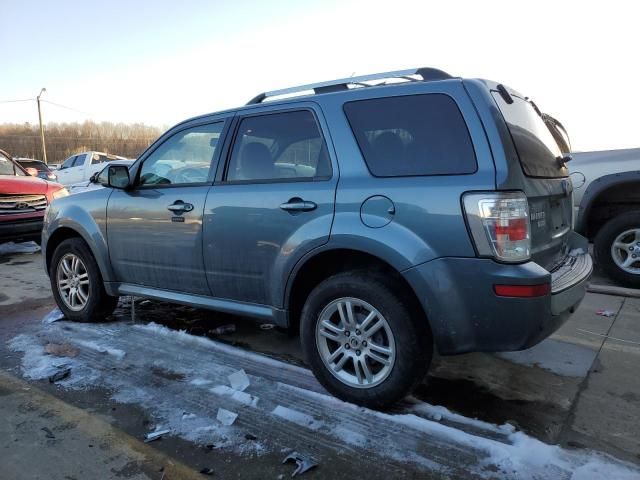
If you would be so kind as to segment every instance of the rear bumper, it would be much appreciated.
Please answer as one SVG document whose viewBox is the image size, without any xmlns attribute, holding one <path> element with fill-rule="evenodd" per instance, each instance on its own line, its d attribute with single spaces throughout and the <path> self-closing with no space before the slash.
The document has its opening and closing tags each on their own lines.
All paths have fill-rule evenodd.
<svg viewBox="0 0 640 480">
<path fill-rule="evenodd" d="M 475 258 L 441 258 L 412 268 L 402 273 L 418 295 L 429 320 L 439 353 L 443 355 L 479 351 L 514 351 L 528 348 L 538 343 L 558 329 L 578 307 L 584 296 L 592 270 L 592 261 L 587 251 L 585 239 L 574 233 L 572 255 L 568 255 L 561 266 L 550 272 L 534 262 L 515 265 L 501 264 L 489 259 Z M 551 282 L 551 294 L 530 298 L 499 297 L 494 292 L 493 285 L 537 285 Z"/>
<path fill-rule="evenodd" d="M 35 240 L 40 241 L 43 224 L 43 216 L 35 218 L 31 218 L 22 220 L 0 221 L 0 241 L 14 241 L 23 240 L 21 241 Z"/>
</svg>

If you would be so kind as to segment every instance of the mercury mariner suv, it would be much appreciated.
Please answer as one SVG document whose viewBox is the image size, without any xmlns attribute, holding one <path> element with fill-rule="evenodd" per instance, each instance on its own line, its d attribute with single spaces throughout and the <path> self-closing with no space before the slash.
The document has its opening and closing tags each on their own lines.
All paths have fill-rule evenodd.
<svg viewBox="0 0 640 480">
<path fill-rule="evenodd" d="M 48 209 L 41 243 L 55 299 L 68 319 L 82 321 L 104 318 L 114 310 L 119 296 L 132 295 L 232 313 L 299 331 L 306 361 L 325 388 L 342 399 L 378 409 L 399 400 L 425 377 L 435 349 L 441 356 L 476 351 L 511 351 L 529 348 L 555 331 L 573 313 L 583 298 L 593 264 L 584 238 L 572 232 L 572 186 L 561 150 L 537 107 L 524 95 L 493 81 L 455 78 L 437 69 L 421 68 L 332 81 L 260 94 L 243 107 L 189 119 L 168 130 L 130 166 L 112 164 L 93 180 L 104 186 L 55 201 Z"/>
</svg>

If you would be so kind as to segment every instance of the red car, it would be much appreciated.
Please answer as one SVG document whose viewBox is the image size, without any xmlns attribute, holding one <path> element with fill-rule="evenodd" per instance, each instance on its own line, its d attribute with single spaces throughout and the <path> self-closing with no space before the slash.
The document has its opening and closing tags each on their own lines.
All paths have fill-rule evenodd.
<svg viewBox="0 0 640 480">
<path fill-rule="evenodd" d="M 33 240 L 40 243 L 42 226 L 46 207 L 56 198 L 68 195 L 68 191 L 60 184 L 45 181 L 32 175 L 37 175 L 37 171 L 33 172 L 24 169 L 15 162 L 11 158 L 6 152 L 0 150 L 0 243 L 8 240 L 19 241 Z"/>
</svg>

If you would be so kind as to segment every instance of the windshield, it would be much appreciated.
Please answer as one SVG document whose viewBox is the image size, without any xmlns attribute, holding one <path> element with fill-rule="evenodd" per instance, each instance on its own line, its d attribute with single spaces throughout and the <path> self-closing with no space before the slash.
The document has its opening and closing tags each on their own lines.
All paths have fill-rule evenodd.
<svg viewBox="0 0 640 480">
<path fill-rule="evenodd" d="M 507 124 L 525 174 L 530 177 L 551 178 L 568 176 L 568 170 L 557 158 L 562 157 L 562 153 L 554 137 L 542 118 L 531 103 L 515 95 L 511 95 L 514 103 L 508 104 L 498 92 L 493 92 L 494 98 Z"/>
<path fill-rule="evenodd" d="M 0 175 L 21 176 L 25 176 L 26 174 L 10 160 L 3 155 L 0 154 Z"/>
</svg>

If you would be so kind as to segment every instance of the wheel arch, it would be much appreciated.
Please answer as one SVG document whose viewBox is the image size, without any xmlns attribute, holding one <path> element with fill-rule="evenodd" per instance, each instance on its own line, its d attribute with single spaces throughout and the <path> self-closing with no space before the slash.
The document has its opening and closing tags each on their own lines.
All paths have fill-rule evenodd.
<svg viewBox="0 0 640 480">
<path fill-rule="evenodd" d="M 326 278 L 337 273 L 352 270 L 367 270 L 384 274 L 393 279 L 400 291 L 406 294 L 413 310 L 424 318 L 427 326 L 431 328 L 423 307 L 414 290 L 397 268 L 383 259 L 367 251 L 350 248 L 337 248 L 326 248 L 316 252 L 298 263 L 289 278 L 285 291 L 284 305 L 288 312 L 289 326 L 296 330 L 299 325 L 300 315 L 306 299 L 313 288 Z"/>
<path fill-rule="evenodd" d="M 590 183 L 585 192 L 580 205 L 575 225 L 575 230 L 592 240 L 606 220 L 628 209 L 630 204 L 634 204 L 640 209 L 640 171 L 631 171 L 612 174 L 603 176 Z"/>
</svg>

